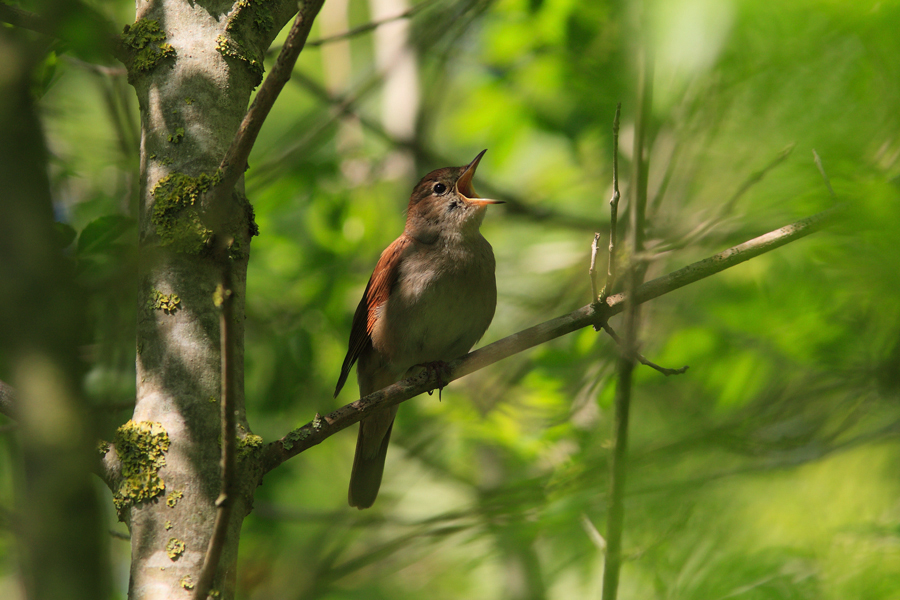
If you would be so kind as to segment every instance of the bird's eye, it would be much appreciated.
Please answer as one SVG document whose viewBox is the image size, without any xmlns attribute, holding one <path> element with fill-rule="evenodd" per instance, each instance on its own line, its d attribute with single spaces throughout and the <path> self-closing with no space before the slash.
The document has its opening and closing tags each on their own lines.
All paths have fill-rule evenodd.
<svg viewBox="0 0 900 600">
<path fill-rule="evenodd" d="M 448 187 L 444 184 L 439 182 L 433 186 L 433 192 L 437 194 L 442 194 L 446 192 Z"/>
</svg>

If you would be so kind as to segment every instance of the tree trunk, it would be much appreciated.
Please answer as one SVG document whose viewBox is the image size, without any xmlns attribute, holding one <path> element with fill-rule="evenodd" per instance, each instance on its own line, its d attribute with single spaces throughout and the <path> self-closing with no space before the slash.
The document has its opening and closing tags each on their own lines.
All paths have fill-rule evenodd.
<svg viewBox="0 0 900 600">
<path fill-rule="evenodd" d="M 242 192 L 242 181 L 226 207 L 202 207 L 200 199 L 218 179 L 217 169 L 245 113 L 251 91 L 261 81 L 263 54 L 278 30 L 297 9 L 296 2 L 240 3 L 218 15 L 208 3 L 165 2 L 137 2 L 137 20 L 123 35 L 129 78 L 139 100 L 142 130 L 139 227 L 141 255 L 137 337 L 137 398 L 133 420 L 120 428 L 114 444 L 123 467 L 123 479 L 113 492 L 120 517 L 131 527 L 132 559 L 129 596 L 132 600 L 184 598 L 201 569 L 213 527 L 221 481 L 220 393 L 221 381 L 219 314 L 213 299 L 224 268 L 230 269 L 235 317 L 230 334 L 234 344 L 234 408 L 244 449 L 251 441 L 243 404 L 243 329 L 247 263 L 253 230 L 252 210 Z M 250 471 L 250 461 L 238 461 L 240 493 L 235 500 L 226 543 L 214 584 L 220 598 L 233 598 L 239 531 L 260 476 Z M 224 230 L 216 232 L 234 240 L 227 253 L 215 252 L 206 208 L 225 215 Z"/>
</svg>

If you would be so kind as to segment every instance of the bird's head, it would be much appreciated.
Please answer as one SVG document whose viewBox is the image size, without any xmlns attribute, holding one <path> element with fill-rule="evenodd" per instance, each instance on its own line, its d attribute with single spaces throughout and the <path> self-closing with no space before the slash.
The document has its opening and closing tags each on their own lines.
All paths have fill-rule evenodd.
<svg viewBox="0 0 900 600">
<path fill-rule="evenodd" d="M 421 242 L 432 243 L 442 236 L 463 236 L 477 232 L 484 216 L 487 205 L 501 203 L 503 201 L 481 198 L 477 195 L 472 185 L 472 181 L 478 165 L 486 150 L 482 150 L 469 165 L 458 167 L 447 167 L 430 172 L 417 184 L 412 192 L 407 212 L 406 233 Z"/>
</svg>

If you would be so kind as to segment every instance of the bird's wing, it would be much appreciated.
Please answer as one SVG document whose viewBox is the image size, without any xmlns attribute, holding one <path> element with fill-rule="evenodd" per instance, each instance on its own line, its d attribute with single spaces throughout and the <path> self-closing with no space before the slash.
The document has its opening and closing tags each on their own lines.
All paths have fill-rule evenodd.
<svg viewBox="0 0 900 600">
<path fill-rule="evenodd" d="M 376 266 L 354 315 L 347 354 L 344 360 L 334 394 L 335 398 L 344 385 L 354 363 L 371 343 L 371 334 L 378 316 L 380 308 L 388 298 L 398 276 L 400 263 L 403 256 L 413 249 L 413 240 L 404 233 L 383 252 Z"/>
</svg>

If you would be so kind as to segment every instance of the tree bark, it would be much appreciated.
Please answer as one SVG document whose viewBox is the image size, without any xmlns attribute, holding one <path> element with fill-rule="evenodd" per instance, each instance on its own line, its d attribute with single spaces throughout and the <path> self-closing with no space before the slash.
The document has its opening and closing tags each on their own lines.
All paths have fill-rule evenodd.
<svg viewBox="0 0 900 600">
<path fill-rule="evenodd" d="M 297 9 L 296 2 L 238 3 L 217 13 L 214 3 L 137 2 L 137 19 L 123 34 L 125 62 L 139 101 L 142 128 L 139 227 L 141 255 L 137 337 L 137 397 L 133 420 L 120 428 L 113 447 L 123 465 L 123 480 L 113 491 L 119 514 L 131 529 L 132 551 L 129 596 L 132 600 L 165 599 L 186 596 L 202 567 L 214 523 L 221 476 L 221 439 L 220 418 L 221 362 L 219 314 L 213 299 L 224 268 L 231 270 L 234 315 L 233 338 L 234 406 L 243 450 L 254 444 L 245 416 L 243 392 L 243 330 L 247 264 L 254 225 L 241 180 L 222 206 L 201 207 L 201 198 L 218 180 L 218 167 L 246 111 L 251 92 L 262 78 L 262 58 L 273 37 Z M 238 460 L 237 477 L 242 489 L 235 499 L 227 537 L 213 586 L 221 598 L 233 598 L 239 533 L 259 477 L 249 460 Z M 225 253 L 214 251 L 216 234 L 232 242 Z"/>
</svg>

